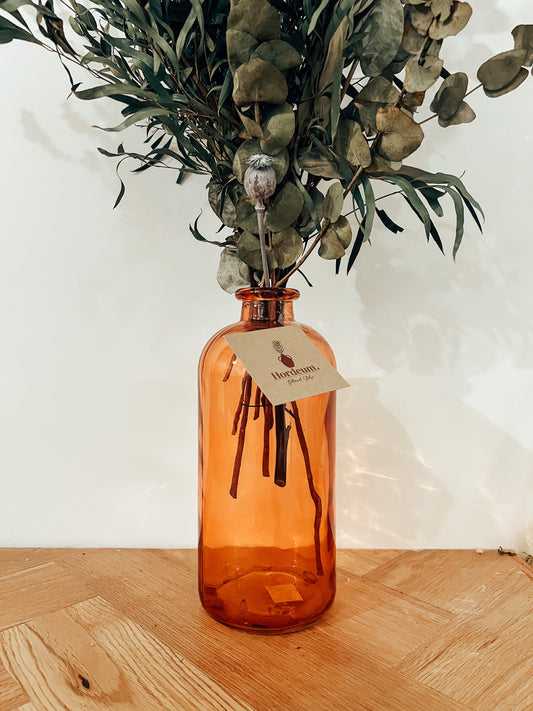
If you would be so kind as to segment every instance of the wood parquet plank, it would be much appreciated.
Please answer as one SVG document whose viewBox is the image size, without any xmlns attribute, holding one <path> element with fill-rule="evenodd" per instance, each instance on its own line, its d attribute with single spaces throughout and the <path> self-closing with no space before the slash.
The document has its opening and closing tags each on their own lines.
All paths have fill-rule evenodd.
<svg viewBox="0 0 533 711">
<path fill-rule="evenodd" d="M 28 696 L 19 684 L 13 678 L 8 672 L 0 659 L 0 711 L 14 711 L 18 710 L 20 706 L 29 700 Z"/>
<path fill-rule="evenodd" d="M 501 577 L 509 568 L 517 565 L 513 558 L 499 555 L 496 551 L 487 551 L 480 553 L 470 550 L 428 550 L 424 551 L 408 551 L 365 574 L 363 578 L 375 581 L 416 598 L 458 614 L 470 613 L 490 601 L 493 591 L 501 587 Z"/>
<path fill-rule="evenodd" d="M 423 642 L 431 638 L 453 619 L 454 615 L 447 611 L 393 590 L 379 583 L 346 573 L 344 568 L 340 568 L 337 575 L 338 593 L 336 602 L 328 614 L 328 624 L 323 626 L 323 631 L 337 640 L 352 646 L 389 664 L 394 665 Z M 415 620 L 417 624 L 406 624 L 406 620 Z"/>
<path fill-rule="evenodd" d="M 0 630 L 19 624 L 43 613 L 60 609 L 66 606 L 86 599 L 94 595 L 79 578 L 52 562 L 5 576 L 0 579 Z"/>
<path fill-rule="evenodd" d="M 412 652 L 397 667 L 402 673 L 479 711 L 531 711 L 533 707 L 533 579 L 513 561 L 508 559 L 501 564 L 505 567 L 498 580 L 497 588 L 488 581 L 485 593 L 490 594 L 490 599 L 473 613 L 462 615 L 433 638 L 431 642 Z"/>
<path fill-rule="evenodd" d="M 237 702 L 199 670 L 182 659 L 139 626 L 116 611 L 106 602 L 97 597 L 82 603 L 35 618 L 29 622 L 4 631 L 0 636 L 5 656 L 12 672 L 27 689 L 36 711 L 220 711 L 249 711 L 248 707 Z"/>
<path fill-rule="evenodd" d="M 0 548 L 0 578 L 15 573 L 47 563 L 52 562 L 56 559 L 59 549 L 29 548 Z"/>
<path fill-rule="evenodd" d="M 379 566 L 402 555 L 405 551 L 396 550 L 363 549 L 359 550 L 337 550 L 337 569 L 346 569 L 346 572 L 352 575 L 362 575 L 375 569 Z"/>
<path fill-rule="evenodd" d="M 126 551 L 97 551 L 88 551 L 82 558 L 76 551 L 61 559 L 61 564 L 85 577 L 90 587 L 128 618 L 132 619 L 227 690 L 231 696 L 259 711 L 290 711 L 329 710 L 339 706 L 350 711 L 421 709 L 435 711 L 458 711 L 465 706 L 406 677 L 378 658 L 362 652 L 323 632 L 328 625 L 328 615 L 321 625 L 291 635 L 268 637 L 246 634 L 225 627 L 210 619 L 199 606 L 196 589 L 196 552 Z"/>
</svg>

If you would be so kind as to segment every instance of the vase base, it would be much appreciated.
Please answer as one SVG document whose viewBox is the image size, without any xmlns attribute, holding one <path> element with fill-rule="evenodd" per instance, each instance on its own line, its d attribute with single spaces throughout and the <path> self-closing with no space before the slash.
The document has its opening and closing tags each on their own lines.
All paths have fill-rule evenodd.
<svg viewBox="0 0 533 711">
<path fill-rule="evenodd" d="M 331 604 L 333 600 L 332 594 L 326 599 L 324 593 L 323 578 L 312 573 L 266 569 L 268 570 L 254 570 L 226 581 L 217 587 L 205 585 L 201 594 L 203 606 L 210 615 L 218 621 L 238 629 L 261 634 L 279 634 L 302 630 L 316 622 Z"/>
</svg>

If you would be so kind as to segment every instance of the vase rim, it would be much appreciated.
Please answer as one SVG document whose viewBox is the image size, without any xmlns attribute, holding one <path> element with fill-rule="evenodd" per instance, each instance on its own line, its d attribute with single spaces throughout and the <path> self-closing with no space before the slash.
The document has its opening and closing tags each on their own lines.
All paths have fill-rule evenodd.
<svg viewBox="0 0 533 711">
<path fill-rule="evenodd" d="M 245 301 L 290 301 L 298 299 L 300 295 L 299 291 L 291 288 L 273 287 L 246 287 L 238 290 L 235 295 L 238 300 Z"/>
</svg>

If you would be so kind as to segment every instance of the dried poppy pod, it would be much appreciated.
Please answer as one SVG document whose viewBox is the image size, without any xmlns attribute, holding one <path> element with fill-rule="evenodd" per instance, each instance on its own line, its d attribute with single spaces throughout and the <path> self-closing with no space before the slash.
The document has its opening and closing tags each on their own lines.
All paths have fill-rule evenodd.
<svg viewBox="0 0 533 711">
<path fill-rule="evenodd" d="M 272 166 L 274 161 L 272 157 L 262 154 L 256 154 L 251 156 L 248 161 L 249 165 L 244 176 L 244 187 L 247 194 L 251 199 L 256 201 L 255 209 L 257 213 L 262 264 L 263 268 L 263 280 L 265 288 L 271 286 L 266 245 L 264 219 L 264 215 L 265 209 L 264 200 L 272 195 L 275 191 L 277 182 L 275 172 Z"/>
<path fill-rule="evenodd" d="M 270 156 L 262 154 L 255 154 L 248 159 L 249 166 L 246 171 L 244 177 L 244 187 L 247 194 L 251 199 L 254 199 L 261 203 L 275 192 L 277 182 L 275 172 L 273 168 L 274 159 Z"/>
</svg>

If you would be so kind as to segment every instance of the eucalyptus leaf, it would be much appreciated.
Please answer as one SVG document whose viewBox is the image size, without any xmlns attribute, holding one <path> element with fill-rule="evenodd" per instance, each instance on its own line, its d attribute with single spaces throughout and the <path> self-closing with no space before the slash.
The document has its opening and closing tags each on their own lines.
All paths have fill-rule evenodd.
<svg viewBox="0 0 533 711">
<path fill-rule="evenodd" d="M 280 17 L 277 10 L 265 0 L 231 0 L 231 8 L 227 22 L 228 29 L 234 29 L 246 32 L 253 35 L 259 43 L 280 38 L 281 31 L 280 26 Z"/>
<path fill-rule="evenodd" d="M 345 253 L 345 249 L 340 241 L 334 228 L 330 226 L 326 231 L 321 239 L 318 251 L 319 256 L 327 260 L 339 259 L 343 257 Z"/>
<path fill-rule="evenodd" d="M 261 151 L 270 154 L 275 153 L 289 144 L 294 134 L 295 128 L 295 115 L 293 109 L 289 104 L 285 103 L 268 113 L 263 123 L 263 134 L 261 144 Z"/>
<path fill-rule="evenodd" d="M 339 241 L 346 250 L 349 246 L 352 239 L 352 230 L 351 226 L 349 222 L 345 216 L 340 215 L 337 220 L 333 222 L 332 226 Z"/>
<path fill-rule="evenodd" d="M 238 200 L 236 204 L 236 224 L 241 230 L 257 234 L 259 233 L 257 214 L 255 206 L 247 195 L 242 195 Z"/>
<path fill-rule="evenodd" d="M 527 50 L 523 49 L 516 49 L 503 52 L 498 54 L 489 59 L 481 65 L 477 73 L 478 80 L 482 83 L 485 92 L 496 92 L 511 84 L 519 73 L 527 56 Z"/>
<path fill-rule="evenodd" d="M 401 0 L 375 0 L 366 14 L 358 33 L 358 40 L 356 44 L 362 69 L 366 76 L 374 77 L 380 74 L 394 59 L 402 42 L 404 22 L 403 6 Z"/>
<path fill-rule="evenodd" d="M 248 286 L 249 282 L 248 273 L 248 267 L 238 256 L 235 246 L 228 246 L 223 249 L 220 256 L 219 264 L 217 274 L 217 281 L 223 290 L 229 293 L 233 293 L 239 289 Z"/>
<path fill-rule="evenodd" d="M 437 17 L 441 22 L 445 22 L 450 16 L 454 4 L 454 0 L 431 0 L 431 11 L 435 17 Z"/>
<path fill-rule="evenodd" d="M 424 38 L 427 36 L 429 28 L 434 20 L 434 16 L 429 7 L 410 7 L 408 15 L 411 26 L 415 29 L 418 34 Z"/>
<path fill-rule="evenodd" d="M 302 209 L 304 203 L 302 195 L 294 183 L 287 182 L 281 189 L 274 199 L 273 203 L 268 206 L 265 216 L 265 226 L 267 230 L 278 232 L 288 227 L 296 221 Z"/>
<path fill-rule="evenodd" d="M 426 56 L 423 60 L 417 56 L 413 56 L 406 64 L 405 71 L 404 90 L 407 92 L 424 92 L 432 86 L 438 79 L 443 66 L 443 60 L 437 57 Z"/>
<path fill-rule="evenodd" d="M 518 25 L 513 29 L 512 33 L 515 43 L 515 49 L 523 49 L 527 52 L 526 57 L 523 62 L 523 65 L 527 67 L 531 66 L 533 62 L 533 25 Z"/>
<path fill-rule="evenodd" d="M 343 191 L 343 185 L 339 182 L 334 182 L 328 189 L 323 204 L 323 216 L 331 221 L 331 223 L 335 223 L 339 218 L 341 214 L 344 202 Z"/>
<path fill-rule="evenodd" d="M 404 31 L 402 39 L 402 48 L 408 53 L 414 55 L 419 53 L 423 48 L 425 41 L 425 37 L 417 31 L 411 22 L 408 15 L 406 18 L 404 25 Z"/>
<path fill-rule="evenodd" d="M 284 104 L 287 97 L 288 91 L 287 83 L 283 75 L 275 66 L 258 58 L 252 58 L 250 61 L 238 67 L 234 74 L 233 100 L 238 107 L 252 104 L 256 102 L 266 102 L 272 104 Z"/>
<path fill-rule="evenodd" d="M 290 227 L 283 230 L 272 233 L 272 251 L 278 268 L 286 268 L 292 266 L 298 259 L 302 252 L 303 245 L 301 237 L 294 228 Z"/>
<path fill-rule="evenodd" d="M 458 109 L 451 119 L 446 119 L 439 117 L 438 121 L 440 126 L 445 127 L 471 122 L 476 118 L 476 114 L 467 102 L 463 101 L 460 104 Z M 527 70 L 526 75 L 527 77 Z"/>
<path fill-rule="evenodd" d="M 233 74 L 238 67 L 248 61 L 253 51 L 259 45 L 254 36 L 247 32 L 231 29 L 226 32 L 226 44 L 229 67 Z"/>
<path fill-rule="evenodd" d="M 401 94 L 392 84 L 389 80 L 384 77 L 380 76 L 371 79 L 359 93 L 354 102 L 358 108 L 367 132 L 376 130 L 376 115 L 378 108 L 397 103 Z"/>
<path fill-rule="evenodd" d="M 392 161 L 401 161 L 415 151 L 420 145 L 424 137 L 423 131 L 417 123 L 409 116 L 396 107 L 389 106 L 378 109 L 376 120 L 376 124 L 378 129 L 382 134 L 380 145 L 380 152 L 387 158 Z"/>
<path fill-rule="evenodd" d="M 19 27 L 3 16 L 0 16 L 0 44 L 4 44 L 10 42 L 15 39 L 34 43 L 41 44 L 31 33 Z"/>
<path fill-rule="evenodd" d="M 261 250 L 259 238 L 255 235 L 245 230 L 240 237 L 237 244 L 237 257 L 246 264 L 254 269 L 262 272 L 263 269 L 262 264 Z M 272 270 L 278 267 L 276 259 L 271 249 L 267 248 L 267 256 L 269 268 Z"/>
<path fill-rule="evenodd" d="M 436 17 L 429 28 L 429 37 L 436 40 L 441 40 L 447 37 L 457 35 L 467 24 L 472 14 L 472 7 L 466 2 L 460 2 L 454 1 L 451 14 L 444 20 Z"/>
<path fill-rule="evenodd" d="M 508 84 L 501 88 L 497 90 L 491 91 L 485 88 L 485 94 L 490 97 L 493 98 L 499 97 L 506 94 L 515 89 L 523 83 L 529 74 L 528 69 L 521 67 L 518 73 L 514 79 Z"/>
<path fill-rule="evenodd" d="M 336 153 L 343 156 L 347 160 L 349 164 L 365 167 L 370 166 L 372 159 L 371 152 L 366 138 L 363 134 L 361 126 L 355 121 L 346 119 L 339 121 L 338 127 L 333 146 Z"/>
<path fill-rule="evenodd" d="M 299 66 L 302 60 L 300 53 L 290 44 L 285 41 L 276 39 L 264 42 L 258 46 L 252 54 L 252 58 L 259 58 L 275 66 L 278 70 L 285 71 Z"/>
<path fill-rule="evenodd" d="M 458 72 L 447 77 L 442 83 L 430 106 L 430 110 L 437 114 L 440 119 L 445 122 L 449 121 L 453 118 L 460 108 L 467 91 L 468 82 L 468 78 L 466 74 L 462 72 Z"/>
<path fill-rule="evenodd" d="M 261 127 L 255 120 L 248 117 L 237 109 L 240 118 L 242 122 L 247 134 L 250 139 L 263 139 L 263 131 Z"/>
<path fill-rule="evenodd" d="M 313 175 L 328 179 L 335 178 L 342 179 L 343 177 L 339 164 L 333 157 L 329 159 L 317 151 L 311 150 L 298 157 L 298 161 L 300 168 Z"/>
</svg>

